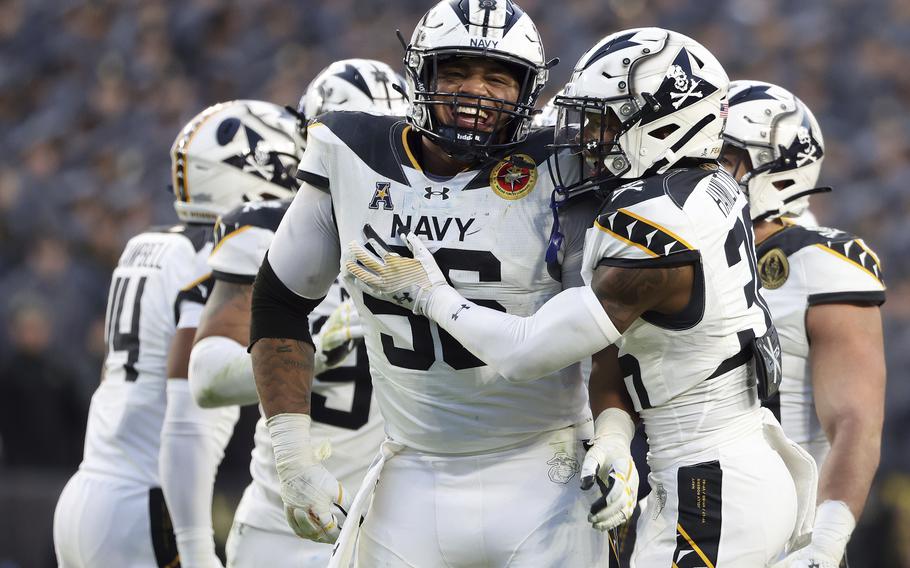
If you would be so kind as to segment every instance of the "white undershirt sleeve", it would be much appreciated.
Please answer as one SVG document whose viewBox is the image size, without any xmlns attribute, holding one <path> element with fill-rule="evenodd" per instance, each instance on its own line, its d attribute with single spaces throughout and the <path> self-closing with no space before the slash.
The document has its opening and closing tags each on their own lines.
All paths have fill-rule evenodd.
<svg viewBox="0 0 910 568">
<path fill-rule="evenodd" d="M 267 255 L 268 260 L 274 272 L 286 287 L 304 298 L 315 299 L 324 297 L 340 271 L 340 250 L 338 233 L 333 217 L 331 195 L 305 182 L 301 186 L 277 230 Z"/>
<path fill-rule="evenodd" d="M 210 568 L 220 566 L 215 554 L 212 524 L 212 495 L 216 473 L 240 412 L 237 406 L 215 409 L 202 409 L 192 400 L 187 379 L 167 379 L 166 392 L 167 404 L 161 439 L 159 466 L 160 481 L 173 524 L 182 566 L 190 568 Z"/>
<path fill-rule="evenodd" d="M 477 305 L 465 299 L 449 285 L 435 290 L 426 308 L 426 314 L 471 352 L 509 381 L 530 381 L 550 374 L 599 351 L 618 340 L 621 336 L 590 287 L 582 286 L 566 290 L 550 299 L 532 316 L 520 317 Z"/>
</svg>

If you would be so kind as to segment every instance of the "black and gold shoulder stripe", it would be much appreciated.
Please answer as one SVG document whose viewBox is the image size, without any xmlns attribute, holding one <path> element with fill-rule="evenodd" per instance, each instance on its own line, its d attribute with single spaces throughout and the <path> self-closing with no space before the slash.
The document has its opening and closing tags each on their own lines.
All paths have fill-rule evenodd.
<svg viewBox="0 0 910 568">
<path fill-rule="evenodd" d="M 844 260 L 853 264 L 878 280 L 884 286 L 880 262 L 876 254 L 864 244 L 861 239 L 855 238 L 850 240 L 836 241 L 828 241 L 815 245 L 820 248 L 843 259 Z"/>
<path fill-rule="evenodd" d="M 694 247 L 678 235 L 657 223 L 625 209 L 621 209 L 600 215 L 595 222 L 595 227 L 613 236 L 618 239 L 639 249 L 651 258 L 665 257 L 688 251 L 695 251 Z"/>
<path fill-rule="evenodd" d="M 758 247 L 758 256 L 762 258 L 773 249 L 780 249 L 787 257 L 806 247 L 814 246 L 820 249 L 856 266 L 881 282 L 882 278 L 882 271 L 880 262 L 876 254 L 866 246 L 862 239 L 843 231 L 829 228 L 808 228 L 797 225 L 788 226 L 764 240 Z"/>
</svg>

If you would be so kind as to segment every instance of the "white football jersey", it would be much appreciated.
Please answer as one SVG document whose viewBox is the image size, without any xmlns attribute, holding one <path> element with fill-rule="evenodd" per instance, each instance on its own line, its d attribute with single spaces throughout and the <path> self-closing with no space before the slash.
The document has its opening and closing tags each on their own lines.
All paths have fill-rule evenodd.
<svg viewBox="0 0 910 568">
<path fill-rule="evenodd" d="M 374 401 L 365 346 L 361 343 L 339 366 L 324 372 L 315 378 L 313 385 L 311 414 L 313 419 L 311 434 L 315 444 L 327 439 L 332 444 L 332 455 L 324 463 L 349 492 L 356 491 L 385 436 L 382 419 Z M 215 231 L 216 244 L 208 261 L 215 279 L 241 283 L 252 283 L 280 222 L 290 202 L 274 200 L 248 203 L 236 208 L 218 220 Z M 270 436 L 263 417 L 257 422 L 250 469 L 253 481 L 235 515 L 237 521 L 266 530 L 290 533 L 279 491 L 279 485 Z M 329 291 L 325 299 L 310 315 L 311 333 L 315 336 L 331 314 L 349 295 L 337 281 Z"/>
<path fill-rule="evenodd" d="M 771 310 L 772 318 L 778 330 L 782 349 L 783 377 L 778 396 L 765 403 L 780 420 L 787 436 L 799 444 L 813 456 L 820 468 L 831 446 L 816 416 L 814 401 L 805 318 L 808 308 L 817 304 L 844 302 L 879 305 L 885 301 L 885 289 L 878 257 L 861 239 L 837 229 L 789 225 L 769 237 L 758 246 L 759 272 L 763 285 L 763 294 Z"/>
<path fill-rule="evenodd" d="M 695 282 L 689 306 L 672 316 L 647 311 L 631 325 L 616 343 L 627 388 L 644 421 L 653 453 L 660 446 L 687 444 L 713 421 L 735 418 L 738 411 L 709 413 L 710 417 L 697 418 L 705 411 L 702 402 L 712 398 L 736 398 L 750 388 L 753 375 L 746 363 L 751 357 L 751 340 L 766 333 L 771 318 L 759 291 L 752 226 L 745 198 L 732 178 L 714 165 L 706 164 L 699 167 L 670 170 L 664 174 L 631 183 L 616 189 L 592 228 L 588 229 L 583 274 L 588 283 L 599 266 L 643 268 L 695 265 Z M 692 416 L 692 430 L 657 410 L 670 408 L 670 414 Z M 747 406 L 754 414 L 757 400 Z M 741 376 L 731 380 L 730 371 Z"/>
<path fill-rule="evenodd" d="M 158 486 L 158 458 L 161 432 L 166 406 L 166 362 L 171 341 L 178 327 L 195 327 L 211 286 L 211 281 L 206 261 L 211 248 L 211 226 L 192 224 L 145 232 L 130 239 L 113 273 L 106 314 L 105 335 L 107 346 L 101 383 L 93 396 L 90 408 L 81 470 L 120 477 L 150 486 Z"/>
<path fill-rule="evenodd" d="M 368 223 L 395 251 L 410 255 L 398 235 L 411 231 L 425 240 L 451 285 L 473 302 L 527 317 L 564 288 L 562 283 L 550 276 L 545 259 L 552 219 L 549 204 L 553 187 L 546 163 L 552 130 L 538 131 L 504 158 L 442 180 L 423 171 L 415 158 L 421 143 L 419 135 L 402 119 L 343 112 L 322 115 L 309 129 L 308 143 L 297 177 L 330 192 L 340 244 L 364 240 L 363 226 Z M 518 384 L 507 382 L 434 323 L 399 306 L 352 291 L 367 333 L 365 337 L 376 394 L 390 437 L 418 450 L 443 453 L 462 453 L 492 450 L 521 442 L 537 434 L 571 425 L 590 417 L 587 395 L 577 364 L 534 382 Z M 591 224 L 593 209 L 573 237 L 571 223 L 563 224 L 569 257 L 573 245 L 581 252 L 584 226 Z"/>
</svg>

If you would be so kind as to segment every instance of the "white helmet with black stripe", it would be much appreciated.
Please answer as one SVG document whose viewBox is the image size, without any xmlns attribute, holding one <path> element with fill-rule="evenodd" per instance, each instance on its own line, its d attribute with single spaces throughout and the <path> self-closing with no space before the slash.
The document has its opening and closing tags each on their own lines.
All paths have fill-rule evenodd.
<svg viewBox="0 0 910 568">
<path fill-rule="evenodd" d="M 718 60 L 701 44 L 680 33 L 659 28 L 639 28 L 618 32 L 605 37 L 580 58 L 564 94 L 555 100 L 559 112 L 555 145 L 578 154 L 583 173 L 581 182 L 569 182 L 568 187 L 591 186 L 612 176 L 627 179 L 662 173 L 684 158 L 715 159 L 720 153 L 727 106 L 728 76 Z"/>
<path fill-rule="evenodd" d="M 380 61 L 369 59 L 347 59 L 334 62 L 321 71 L 309 84 L 300 100 L 297 110 L 306 121 L 329 111 L 356 111 L 398 116 L 404 116 L 409 108 L 404 95 L 406 88 L 405 80 L 387 64 Z"/>
<path fill-rule="evenodd" d="M 407 118 L 415 128 L 452 155 L 468 158 L 483 157 L 493 151 L 506 149 L 523 141 L 529 134 L 536 101 L 547 80 L 548 67 L 556 62 L 546 63 L 541 37 L 531 19 L 513 0 L 442 0 L 427 12 L 417 25 L 407 46 L 404 60 L 411 107 Z M 511 70 L 518 83 L 519 92 L 517 101 L 460 93 L 455 95 L 438 92 L 436 72 L 440 64 L 451 59 L 463 57 L 491 59 Z M 472 129 L 441 124 L 434 115 L 433 107 L 442 105 L 456 108 L 475 107 L 477 116 L 488 113 L 498 116 L 505 115 L 510 117 L 492 132 L 483 131 L 476 122 Z"/>
<path fill-rule="evenodd" d="M 830 190 L 830 187 L 816 187 L 824 156 L 824 142 L 819 125 L 811 111 L 803 102 L 786 89 L 769 83 L 743 80 L 731 83 L 729 97 L 729 116 L 724 135 L 725 145 L 747 152 L 752 168 L 738 181 L 749 197 L 751 215 L 754 220 L 773 219 L 782 216 L 799 216 L 808 209 L 809 195 Z"/>
<path fill-rule="evenodd" d="M 293 176 L 302 153 L 302 143 L 294 116 L 282 107 L 268 102 L 249 100 L 236 100 L 211 106 L 196 116 L 181 130 L 171 148 L 172 168 L 172 186 L 175 196 L 174 206 L 179 218 L 185 222 L 214 223 L 218 216 L 246 201 L 256 201 L 268 198 L 290 198 L 296 190 L 297 184 Z"/>
</svg>

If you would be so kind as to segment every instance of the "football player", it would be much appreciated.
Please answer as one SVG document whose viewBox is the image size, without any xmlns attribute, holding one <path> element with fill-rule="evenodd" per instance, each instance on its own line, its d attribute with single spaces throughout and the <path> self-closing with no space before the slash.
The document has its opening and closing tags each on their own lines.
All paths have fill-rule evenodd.
<svg viewBox="0 0 910 568">
<path fill-rule="evenodd" d="M 783 377 L 778 396 L 766 403 L 780 419 L 786 435 L 811 453 L 820 469 L 817 511 L 810 544 L 776 565 L 782 568 L 835 568 L 840 562 L 857 519 L 861 513 L 879 462 L 885 389 L 885 368 L 880 308 L 886 296 L 878 257 L 860 238 L 837 229 L 799 226 L 791 220 L 807 211 L 809 195 L 830 189 L 816 186 L 824 156 L 824 143 L 820 127 L 808 107 L 790 92 L 775 85 L 754 81 L 738 81 L 731 83 L 729 116 L 724 135 L 726 141 L 720 162 L 740 183 L 748 198 L 755 229 L 759 271 L 770 312 L 780 334 L 783 362 Z"/>
<path fill-rule="evenodd" d="M 433 256 L 413 230 L 405 237 L 414 259 L 385 250 L 374 236 L 372 251 L 353 241 L 345 265 L 358 286 L 374 296 L 427 316 L 512 384 L 536 388 L 550 373 L 596 352 L 590 390 L 596 430 L 580 472 L 583 487 L 599 482 L 605 494 L 592 506 L 591 523 L 602 531 L 624 523 L 635 508 L 638 478 L 629 447 L 634 432 L 633 405 L 643 421 L 648 438 L 651 494 L 640 518 L 631 565 L 757 567 L 775 559 L 801 530 L 795 480 L 780 452 L 807 470 L 799 475 L 814 492 L 812 460 L 786 441 L 777 421 L 760 407 L 756 391 L 773 391 L 780 376 L 776 337 L 766 305 L 761 299 L 747 201 L 734 180 L 717 165 L 726 110 L 727 76 L 713 54 L 683 34 L 656 28 L 626 30 L 606 37 L 581 57 L 564 96 L 555 99 L 559 112 L 555 146 L 574 155 L 583 174 L 578 181 L 560 180 L 569 195 L 578 194 L 614 176 L 629 182 L 610 193 L 585 242 L 583 274 L 588 285 L 563 291 L 530 316 L 493 310 L 467 298 L 446 282 Z"/>
<path fill-rule="evenodd" d="M 54 539 L 58 564 L 63 567 L 126 566 L 148 567 L 181 566 L 217 566 L 211 524 L 211 483 L 237 415 L 236 409 L 201 410 L 192 402 L 186 382 L 187 339 L 192 340 L 211 282 L 206 260 L 212 248 L 212 229 L 215 218 L 243 201 L 259 199 L 263 192 L 280 197 L 289 195 L 300 150 L 295 118 L 278 106 L 256 101 L 233 101 L 212 106 L 193 118 L 178 136 L 171 150 L 175 206 L 180 225 L 152 229 L 130 239 L 113 274 L 105 325 L 107 348 L 101 383 L 92 398 L 82 464 L 60 495 L 54 519 Z"/>
<path fill-rule="evenodd" d="M 190 360 L 190 386 L 198 403 L 203 407 L 258 403 L 250 357 L 245 347 L 249 340 L 250 297 L 253 280 L 279 223 L 290 204 L 288 200 L 247 203 L 218 219 L 215 248 L 208 262 L 216 282 L 199 324 Z M 357 341 L 356 351 L 348 356 L 354 340 L 363 336 L 357 313 L 343 288 L 336 282 L 330 289 L 325 300 L 310 313 L 309 324 L 316 341 L 312 403 L 312 435 L 315 440 L 329 442 L 332 452 L 325 462 L 345 487 L 358 488 L 385 435 L 382 421 L 373 397 L 365 346 Z M 301 539 L 294 534 L 285 517 L 271 443 L 264 418 L 257 423 L 250 470 L 253 479 L 240 501 L 226 548 L 228 566 L 326 566 L 332 545 Z M 308 85 L 297 110 L 303 120 L 331 111 L 344 110 L 403 116 L 408 108 L 402 93 L 406 82 L 385 63 L 364 59 L 339 60 L 326 68 Z"/>
<path fill-rule="evenodd" d="M 573 224 L 570 208 L 564 212 L 561 268 L 545 269 L 552 186 L 547 166 L 551 130 L 528 135 L 534 104 L 546 80 L 547 66 L 539 35 L 529 16 L 510 0 L 458 2 L 441 1 L 417 25 L 405 55 L 410 106 L 407 120 L 354 113 L 327 113 L 310 125 L 306 150 L 297 176 L 304 182 L 277 231 L 253 287 L 251 334 L 253 369 L 273 446 L 282 496 L 295 533 L 330 543 L 338 538 L 341 515 L 348 514 L 330 565 L 346 566 L 355 552 L 360 566 L 590 566 L 603 560 L 603 536 L 586 526 L 587 498 L 575 482 L 592 421 L 577 364 L 553 371 L 551 379 L 530 385 L 509 383 L 435 324 L 397 304 L 356 293 L 352 295 L 363 323 L 374 390 L 389 435 L 352 505 L 350 491 L 316 455 L 311 426 L 312 340 L 303 322 L 327 293 L 339 271 L 341 244 L 359 236 L 366 222 L 386 238 L 411 230 L 438 244 L 441 269 L 456 287 L 482 304 L 525 316 L 566 287 L 579 284 L 582 236 L 594 213 Z"/>
</svg>

